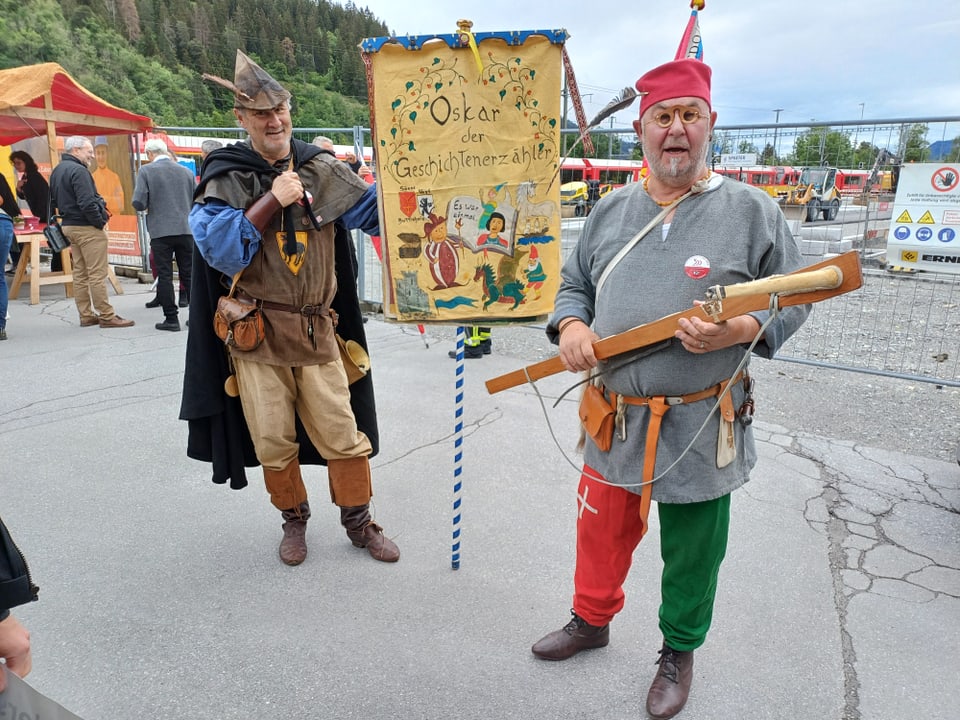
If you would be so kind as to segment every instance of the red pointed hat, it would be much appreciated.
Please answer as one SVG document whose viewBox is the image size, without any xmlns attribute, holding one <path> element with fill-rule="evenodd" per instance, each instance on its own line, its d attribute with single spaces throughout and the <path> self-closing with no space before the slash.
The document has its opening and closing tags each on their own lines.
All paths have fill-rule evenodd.
<svg viewBox="0 0 960 720">
<path fill-rule="evenodd" d="M 702 98 L 710 107 L 711 68 L 700 60 L 685 58 L 666 63 L 651 70 L 642 76 L 636 83 L 636 89 L 642 96 L 640 108 L 640 115 L 655 104 L 672 98 L 687 97 Z"/>
</svg>

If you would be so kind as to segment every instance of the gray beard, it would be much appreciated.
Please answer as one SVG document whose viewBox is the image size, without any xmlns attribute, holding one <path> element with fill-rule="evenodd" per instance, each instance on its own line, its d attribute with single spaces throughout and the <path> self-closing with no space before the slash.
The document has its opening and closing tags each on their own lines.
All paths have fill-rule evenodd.
<svg viewBox="0 0 960 720">
<path fill-rule="evenodd" d="M 662 163 L 659 157 L 654 160 L 648 160 L 649 165 L 660 180 L 669 181 L 672 186 L 691 185 L 700 178 L 706 166 L 706 159 L 709 148 L 709 142 L 704 142 L 696 154 L 691 151 L 691 163 L 686 170 L 681 170 L 682 158 L 669 158 L 668 163 Z M 644 152 L 646 155 L 646 149 L 644 145 Z"/>
</svg>

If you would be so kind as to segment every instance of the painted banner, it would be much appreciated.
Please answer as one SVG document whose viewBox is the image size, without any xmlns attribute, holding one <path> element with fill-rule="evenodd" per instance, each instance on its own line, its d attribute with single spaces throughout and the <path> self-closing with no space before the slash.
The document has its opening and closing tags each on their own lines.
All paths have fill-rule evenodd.
<svg viewBox="0 0 960 720">
<path fill-rule="evenodd" d="M 559 181 L 560 147 L 561 54 L 565 30 L 473 33 L 463 20 L 458 34 L 365 39 L 361 45 L 367 67 L 372 129 L 383 244 L 385 317 L 391 320 L 467 324 L 539 320 L 551 313 L 561 265 Z"/>
<path fill-rule="evenodd" d="M 903 165 L 900 171 L 887 243 L 887 264 L 917 270 L 923 270 L 954 274 L 960 274 L 960 164 L 925 163 Z"/>
</svg>

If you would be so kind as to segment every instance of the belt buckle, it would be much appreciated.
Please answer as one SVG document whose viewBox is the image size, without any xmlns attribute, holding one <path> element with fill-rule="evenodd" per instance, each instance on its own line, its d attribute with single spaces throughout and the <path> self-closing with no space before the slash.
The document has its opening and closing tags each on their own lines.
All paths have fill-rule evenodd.
<svg viewBox="0 0 960 720">
<path fill-rule="evenodd" d="M 317 306 L 308 304 L 302 305 L 299 311 L 301 315 L 309 316 L 310 315 L 317 314 L 316 311 Z"/>
<path fill-rule="evenodd" d="M 682 396 L 665 396 L 664 401 L 667 406 L 674 406 L 684 404 L 684 400 Z"/>
</svg>

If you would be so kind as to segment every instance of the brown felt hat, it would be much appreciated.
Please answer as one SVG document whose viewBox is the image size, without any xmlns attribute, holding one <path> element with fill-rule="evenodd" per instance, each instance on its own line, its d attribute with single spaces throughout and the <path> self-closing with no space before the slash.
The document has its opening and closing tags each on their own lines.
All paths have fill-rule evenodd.
<svg viewBox="0 0 960 720">
<path fill-rule="evenodd" d="M 203 79 L 211 81 L 231 90 L 235 97 L 234 107 L 257 110 L 268 110 L 276 107 L 290 99 L 291 94 L 247 55 L 238 49 L 236 57 L 234 82 L 213 75 L 203 74 Z"/>
</svg>

